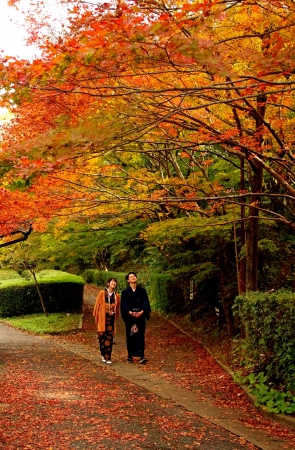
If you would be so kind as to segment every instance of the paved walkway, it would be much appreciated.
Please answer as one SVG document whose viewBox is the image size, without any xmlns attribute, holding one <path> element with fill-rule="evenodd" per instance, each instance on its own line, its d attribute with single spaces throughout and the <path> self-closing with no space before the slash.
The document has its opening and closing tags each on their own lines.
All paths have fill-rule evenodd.
<svg viewBox="0 0 295 450">
<path fill-rule="evenodd" d="M 110 367 L 102 363 L 97 348 L 95 333 L 85 330 L 82 341 L 77 341 L 77 335 L 65 337 L 40 337 L 27 334 L 0 323 L 0 378 L 2 395 L 0 401 L 0 448 L 13 449 L 81 450 L 96 449 L 168 449 L 237 450 L 258 448 L 268 450 L 295 449 L 289 438 L 275 437 L 263 430 L 257 431 L 246 424 L 243 410 L 226 407 L 217 407 L 210 394 L 205 396 L 204 390 L 197 386 L 182 387 L 181 378 L 185 384 L 185 377 L 175 378 L 175 368 L 169 360 L 160 360 L 155 348 L 146 367 L 135 363 L 130 365 L 125 362 L 125 348 L 124 327 L 120 320 L 114 351 L 114 363 Z M 158 318 L 153 318 L 148 326 L 147 340 L 152 332 L 156 337 L 156 329 L 163 327 Z M 174 333 L 173 352 L 164 351 L 165 355 L 178 355 L 181 361 L 183 357 L 183 349 L 176 347 L 177 339 Z M 167 323 L 165 336 L 173 337 Z M 89 336 L 92 336 L 94 345 L 89 345 Z M 192 360 L 194 354 L 189 347 Z M 181 331 L 175 330 L 178 336 Z M 184 340 L 182 334 L 180 342 Z M 160 344 L 161 355 L 163 350 Z"/>
<path fill-rule="evenodd" d="M 159 450 L 170 449 L 177 450 L 201 448 L 203 450 L 253 450 L 257 447 L 180 406 L 181 402 L 186 402 L 181 389 L 173 393 L 180 399 L 176 402 L 172 401 L 169 386 L 154 380 L 138 368 L 117 361 L 111 368 L 100 362 L 97 354 L 83 346 L 27 334 L 0 323 L 0 387 L 1 391 L 0 408 L 0 447 L 8 450 L 31 449 L 62 450 L 92 450 L 103 449 L 113 450 L 148 449 Z M 197 404 L 192 404 L 192 408 L 197 408 Z M 273 449 L 278 447 L 259 447 Z"/>
<path fill-rule="evenodd" d="M 142 367 L 136 362 L 130 365 L 125 362 L 126 354 L 124 324 L 119 319 L 113 354 L 113 363 L 110 367 L 102 363 L 98 348 L 92 311 L 98 288 L 88 286 L 84 300 L 87 299 L 82 333 L 63 336 L 40 337 L 27 334 L 0 323 L 0 448 L 13 449 L 79 450 L 98 449 L 128 450 L 133 449 L 165 449 L 240 450 L 245 449 L 290 450 L 295 448 L 295 433 L 262 417 L 250 403 L 244 393 L 198 342 L 163 318 L 154 314 L 148 324 L 146 337 L 148 364 Z"/>
<path fill-rule="evenodd" d="M 142 370 L 140 366 L 132 366 L 120 361 L 116 361 L 108 370 L 153 393 L 162 398 L 167 399 L 189 411 L 194 413 L 200 417 L 207 419 L 210 423 L 217 425 L 246 440 L 261 449 L 268 450 L 290 449 L 294 450 L 294 446 L 285 439 L 273 437 L 266 433 L 254 429 L 250 429 L 241 422 L 242 414 L 235 410 L 219 408 L 204 400 L 203 395 L 201 399 L 182 388 L 174 385 Z M 59 345 L 81 357 L 90 360 L 95 364 L 102 365 L 100 356 L 91 352 L 85 346 L 59 342 Z"/>
<path fill-rule="evenodd" d="M 194 391 L 189 390 L 181 387 L 181 382 L 175 384 L 175 378 L 169 383 L 169 373 L 167 378 L 167 362 L 164 366 L 160 365 L 161 371 L 157 370 L 157 360 L 151 354 L 147 366 L 141 366 L 136 363 L 130 365 L 125 362 L 125 345 L 124 324 L 119 320 L 113 359 L 114 363 L 107 367 L 108 371 L 114 373 L 136 385 L 140 386 L 162 398 L 166 399 L 175 404 L 207 420 L 211 423 L 219 426 L 261 449 L 266 450 L 295 449 L 294 444 L 290 442 L 288 438 L 281 438 L 271 435 L 266 431 L 250 428 L 245 421 L 247 413 L 238 408 L 222 407 L 218 407 L 211 396 L 195 386 Z M 83 358 L 91 361 L 91 362 L 100 366 L 105 366 L 102 362 L 98 351 L 83 344 L 72 343 L 69 341 L 58 339 L 57 344 Z M 159 318 L 153 317 L 148 325 L 149 331 L 148 336 L 154 335 L 152 330 L 157 326 Z M 182 334 L 181 331 L 176 329 L 176 332 Z M 168 330 L 168 323 L 165 328 Z M 277 427 L 273 422 L 272 426 Z M 182 354 L 182 350 L 177 351 Z"/>
</svg>

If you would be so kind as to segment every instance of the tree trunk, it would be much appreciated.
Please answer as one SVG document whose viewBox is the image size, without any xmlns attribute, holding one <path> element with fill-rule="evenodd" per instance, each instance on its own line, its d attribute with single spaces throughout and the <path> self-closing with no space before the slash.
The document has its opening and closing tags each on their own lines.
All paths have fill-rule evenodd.
<svg viewBox="0 0 295 450">
<path fill-rule="evenodd" d="M 258 286 L 257 282 L 258 254 L 259 215 L 259 211 L 255 206 L 259 205 L 260 198 L 255 196 L 251 198 L 251 202 L 249 210 L 249 218 L 246 225 L 246 292 L 252 291 L 256 291 Z M 267 96 L 263 93 L 257 96 L 257 107 L 254 111 L 254 115 L 256 123 L 257 143 L 257 150 L 262 153 L 263 141 L 263 132 L 264 120 L 266 109 Z M 262 193 L 263 177 L 263 169 L 261 165 L 256 164 L 254 160 L 249 160 L 249 163 L 252 170 L 252 174 L 250 182 L 253 193 Z"/>
<path fill-rule="evenodd" d="M 235 326 L 232 321 L 232 317 L 231 313 L 233 304 L 232 305 L 232 300 L 230 301 L 223 299 L 222 302 L 222 304 L 225 316 L 227 329 L 228 336 L 231 337 L 235 336 L 237 330 Z"/>
<path fill-rule="evenodd" d="M 257 291 L 257 278 L 258 256 L 258 243 L 259 221 L 259 211 L 255 206 L 259 202 L 259 198 L 254 196 L 251 200 L 252 200 L 251 205 L 254 205 L 249 208 L 249 218 L 246 223 L 245 231 L 246 243 L 246 292 L 253 291 Z M 262 189 L 263 170 L 260 168 L 255 168 L 253 172 L 253 187 L 252 192 L 256 193 L 260 193 Z"/>
<path fill-rule="evenodd" d="M 25 268 L 30 271 L 33 277 L 34 281 L 39 297 L 42 307 L 44 314 L 45 312 L 46 317 L 48 317 L 48 313 L 46 309 L 44 301 L 40 290 L 39 285 L 37 281 L 34 269 L 31 267 L 27 260 L 25 260 L 24 263 Z"/>
<path fill-rule="evenodd" d="M 246 292 L 246 259 L 244 258 L 238 261 L 238 291 L 239 295 Z M 243 247 L 245 246 L 245 224 L 244 220 L 245 216 L 245 207 L 242 203 L 240 210 L 240 215 L 241 219 L 240 224 L 240 246 Z M 245 178 L 244 173 L 245 167 L 243 158 L 241 158 L 240 165 L 240 190 L 243 191 L 245 190 Z M 241 202 L 244 203 L 244 198 Z"/>
</svg>

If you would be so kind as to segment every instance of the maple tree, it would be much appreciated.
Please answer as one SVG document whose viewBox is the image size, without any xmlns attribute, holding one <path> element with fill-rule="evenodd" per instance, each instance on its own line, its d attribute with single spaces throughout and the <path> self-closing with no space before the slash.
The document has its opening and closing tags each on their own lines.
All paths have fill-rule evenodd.
<svg viewBox="0 0 295 450">
<path fill-rule="evenodd" d="M 174 218 L 179 214 L 207 217 L 227 213 L 227 220 L 240 223 L 242 244 L 245 226 L 247 265 L 247 279 L 240 284 L 250 290 L 257 289 L 258 219 L 281 221 L 293 226 L 294 187 L 293 183 L 294 59 L 293 29 L 295 8 L 292 1 L 243 1 L 234 2 L 210 1 L 178 2 L 137 1 L 103 4 L 61 0 L 70 10 L 69 21 L 56 39 L 43 34 L 38 21 L 31 17 L 31 38 L 42 47 L 43 56 L 31 62 L 1 58 L 1 83 L 6 92 L 2 99 L 16 105 L 17 120 L 8 128 L 2 144 L 2 153 L 15 169 L 6 174 L 7 181 L 14 178 L 16 168 L 24 178 L 46 171 L 50 175 L 45 179 L 35 178 L 34 193 L 41 203 L 46 194 L 50 212 L 58 210 L 49 206 L 50 201 L 58 196 L 67 202 L 67 213 L 92 216 L 148 215 L 153 221 Z M 230 188 L 210 175 L 210 169 L 218 158 L 225 158 L 235 167 L 240 165 L 241 180 L 238 188 Z M 25 132 L 25 141 L 19 138 Z"/>
</svg>

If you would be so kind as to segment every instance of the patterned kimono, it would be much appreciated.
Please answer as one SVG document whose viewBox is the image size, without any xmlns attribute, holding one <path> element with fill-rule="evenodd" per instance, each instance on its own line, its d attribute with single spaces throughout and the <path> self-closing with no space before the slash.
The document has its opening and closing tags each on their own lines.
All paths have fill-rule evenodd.
<svg viewBox="0 0 295 450">
<path fill-rule="evenodd" d="M 115 325 L 116 319 L 119 314 L 119 310 L 120 298 L 118 294 L 113 291 L 110 295 L 107 289 L 103 290 L 105 291 L 100 291 L 97 297 L 93 313 L 97 327 L 100 350 L 102 357 L 106 360 L 111 360 L 111 356 L 113 344 L 114 335 L 115 331 Z"/>
</svg>

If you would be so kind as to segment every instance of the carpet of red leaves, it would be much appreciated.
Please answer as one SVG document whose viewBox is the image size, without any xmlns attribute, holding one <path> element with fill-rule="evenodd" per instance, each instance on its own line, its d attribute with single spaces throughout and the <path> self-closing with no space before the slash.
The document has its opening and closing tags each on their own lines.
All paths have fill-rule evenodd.
<svg viewBox="0 0 295 450">
<path fill-rule="evenodd" d="M 97 341 L 91 307 L 86 307 L 85 313 L 84 331 L 74 334 L 46 338 L 23 333 L 1 324 L 0 349 L 0 448 L 11 450 L 39 450 L 126 450 L 135 449 L 168 450 L 192 450 L 199 448 L 206 450 L 255 450 L 255 446 L 200 417 L 118 376 L 103 364 L 97 365 L 66 350 L 62 346 L 56 345 L 58 339 L 69 340 L 86 346 L 97 351 Z M 183 352 L 187 345 L 172 325 L 167 324 L 163 332 L 166 321 L 155 315 L 150 324 L 147 336 L 149 363 L 143 370 L 154 370 L 157 376 L 161 376 L 159 366 L 169 381 L 176 382 L 176 378 L 171 377 L 174 368 L 183 359 Z M 120 323 L 114 349 L 114 363 L 120 359 L 125 359 L 124 329 Z M 190 390 L 191 385 L 186 383 L 186 377 L 196 377 L 193 373 L 186 374 L 179 366 L 176 372 Z M 191 364 L 196 355 L 191 348 Z"/>
<path fill-rule="evenodd" d="M 94 352 L 98 352 L 97 337 L 92 313 L 93 305 L 98 289 L 94 286 L 85 286 L 85 309 L 83 331 L 43 339 L 23 333 L 24 339 L 16 333 L 16 339 L 0 347 L 0 448 L 11 450 L 28 449 L 63 450 L 90 450 L 104 449 L 112 450 L 147 449 L 160 450 L 167 449 L 180 450 L 184 449 L 253 450 L 255 446 L 176 405 L 108 371 L 105 365 L 96 365 L 53 344 L 59 340 L 82 344 Z M 295 447 L 295 436 L 294 432 L 262 417 L 251 404 L 241 388 L 234 383 L 230 375 L 222 369 L 198 340 L 191 338 L 160 315 L 153 313 L 146 332 L 146 354 L 148 362 L 141 370 L 193 392 L 200 399 L 234 411 L 248 427 L 266 431 L 269 435 L 287 439 Z M 119 319 L 113 354 L 113 362 L 126 360 L 124 324 Z"/>
<path fill-rule="evenodd" d="M 146 339 L 146 355 L 150 361 L 141 369 L 165 379 L 176 386 L 180 386 L 198 394 L 198 398 L 203 398 L 215 405 L 233 409 L 237 412 L 237 416 L 241 416 L 240 420 L 250 427 L 263 430 L 273 436 L 286 438 L 295 445 L 295 431 L 294 431 L 266 418 L 253 406 L 244 392 L 233 380 L 231 376 L 215 360 L 198 340 L 185 334 L 168 320 L 154 312 L 151 319 L 147 324 Z M 83 332 L 68 337 L 68 339 L 84 344 L 92 348 L 98 348 L 92 313 L 92 307 L 98 288 L 89 284 L 85 289 L 85 307 Z M 124 361 L 126 357 L 124 331 L 124 325 L 119 320 L 116 342 L 113 352 L 113 358 Z"/>
</svg>

